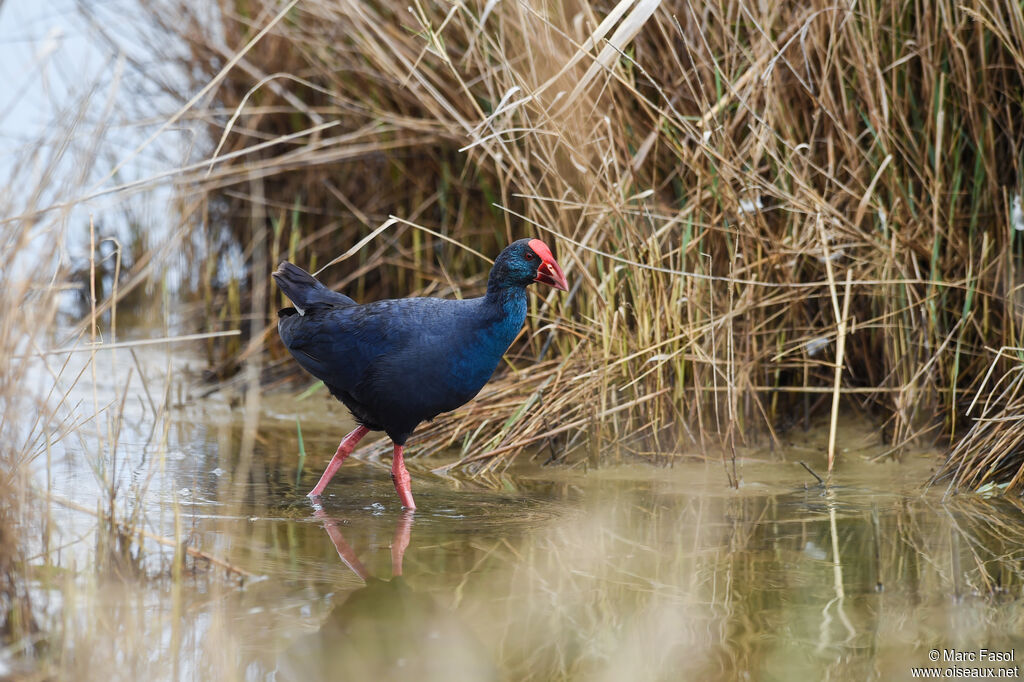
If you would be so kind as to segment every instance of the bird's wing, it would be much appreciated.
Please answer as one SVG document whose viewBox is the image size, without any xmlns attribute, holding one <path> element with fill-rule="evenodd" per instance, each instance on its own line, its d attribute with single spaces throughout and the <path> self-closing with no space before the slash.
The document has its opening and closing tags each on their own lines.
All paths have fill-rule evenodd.
<svg viewBox="0 0 1024 682">
<path fill-rule="evenodd" d="M 387 324 L 379 309 L 373 306 L 314 304 L 305 309 L 304 314 L 285 317 L 279 321 L 279 330 L 282 340 L 302 367 L 329 386 L 334 392 L 355 390 L 373 371 L 379 357 L 393 351 L 395 346 L 403 344 L 403 328 Z"/>
<path fill-rule="evenodd" d="M 400 322 L 389 326 L 393 337 L 388 336 L 388 352 L 376 358 L 370 374 L 361 388 L 361 399 L 389 412 L 402 411 L 418 421 L 458 407 L 474 396 L 492 374 L 508 344 L 489 344 L 482 333 L 478 302 L 471 300 L 451 300 L 420 298 L 388 302 L 389 318 Z"/>
</svg>

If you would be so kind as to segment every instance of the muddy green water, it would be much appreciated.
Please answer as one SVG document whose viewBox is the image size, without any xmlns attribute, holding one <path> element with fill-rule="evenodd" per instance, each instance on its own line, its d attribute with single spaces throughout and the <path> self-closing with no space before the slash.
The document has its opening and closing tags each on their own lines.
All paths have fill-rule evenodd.
<svg viewBox="0 0 1024 682">
<path fill-rule="evenodd" d="M 912 668 L 936 666 L 942 674 L 1016 674 L 1024 652 L 1021 566 L 1024 555 L 1024 517 L 1013 503 L 922 490 L 937 455 L 925 453 L 874 463 L 878 437 L 867 423 L 845 425 L 835 487 L 827 494 L 797 462 L 824 470 L 823 433 L 790 434 L 781 450 L 747 453 L 741 463 L 742 487 L 729 490 L 720 460 L 681 457 L 669 468 L 626 462 L 588 471 L 523 462 L 501 478 L 477 481 L 431 475 L 439 460 L 409 461 L 419 512 L 401 513 L 385 461 L 351 458 L 331 483 L 319 511 L 304 498 L 348 426 L 342 410 L 320 396 L 298 403 L 287 393 L 264 396 L 256 412 L 230 407 L 218 396 L 173 411 L 166 430 L 153 429 L 142 398 L 133 414 L 129 400 L 116 455 L 119 508 L 153 533 L 180 538 L 253 574 L 245 579 L 192 559 L 177 573 L 170 552 L 149 541 L 119 554 L 82 512 L 55 508 L 39 558 L 37 602 L 47 610 L 65 647 L 55 665 L 80 679 L 295 680 L 805 680 L 912 680 Z M 54 491 L 88 505 L 98 500 L 94 454 L 85 438 L 52 463 L 48 476 Z M 978 655 L 981 649 L 1008 653 L 1008 662 L 946 662 L 942 658 Z M 298 477 L 295 417 L 302 421 L 308 462 Z"/>
</svg>

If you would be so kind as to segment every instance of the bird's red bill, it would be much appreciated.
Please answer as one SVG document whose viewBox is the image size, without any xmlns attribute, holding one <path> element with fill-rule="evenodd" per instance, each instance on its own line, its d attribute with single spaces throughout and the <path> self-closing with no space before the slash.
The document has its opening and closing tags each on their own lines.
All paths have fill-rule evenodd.
<svg viewBox="0 0 1024 682">
<path fill-rule="evenodd" d="M 533 239 L 528 242 L 528 246 L 534 251 L 541 260 L 541 264 L 538 268 L 537 275 L 534 281 L 544 283 L 563 291 L 568 291 L 567 281 L 563 272 L 555 260 L 552 253 L 547 245 L 542 241 L 538 239 Z"/>
</svg>

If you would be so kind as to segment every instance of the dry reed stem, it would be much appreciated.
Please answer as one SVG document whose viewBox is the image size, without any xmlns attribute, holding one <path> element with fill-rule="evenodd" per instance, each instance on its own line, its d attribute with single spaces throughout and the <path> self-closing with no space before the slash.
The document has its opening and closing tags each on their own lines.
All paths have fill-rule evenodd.
<svg viewBox="0 0 1024 682">
<path fill-rule="evenodd" d="M 852 270 L 847 270 L 841 311 L 832 264 L 832 259 L 821 215 L 816 219 L 825 260 L 830 295 L 837 328 L 836 353 L 827 454 L 827 473 L 830 481 L 833 470 L 841 391 L 841 386 L 845 349 L 849 308 L 851 298 Z"/>
</svg>

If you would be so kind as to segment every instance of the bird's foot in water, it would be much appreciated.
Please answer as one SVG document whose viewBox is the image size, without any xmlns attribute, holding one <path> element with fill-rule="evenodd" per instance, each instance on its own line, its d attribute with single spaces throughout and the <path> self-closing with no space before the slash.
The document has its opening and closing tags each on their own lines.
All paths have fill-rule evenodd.
<svg viewBox="0 0 1024 682">
<path fill-rule="evenodd" d="M 404 509 L 414 511 L 416 507 L 411 491 L 411 478 L 407 471 L 403 467 L 403 471 L 397 474 L 393 471 L 391 476 L 402 505 Z"/>
<path fill-rule="evenodd" d="M 403 446 L 395 444 L 394 449 L 394 456 L 391 474 L 392 480 L 402 504 L 406 509 L 415 510 L 416 506 L 411 491 L 411 477 L 404 464 Z"/>
</svg>

